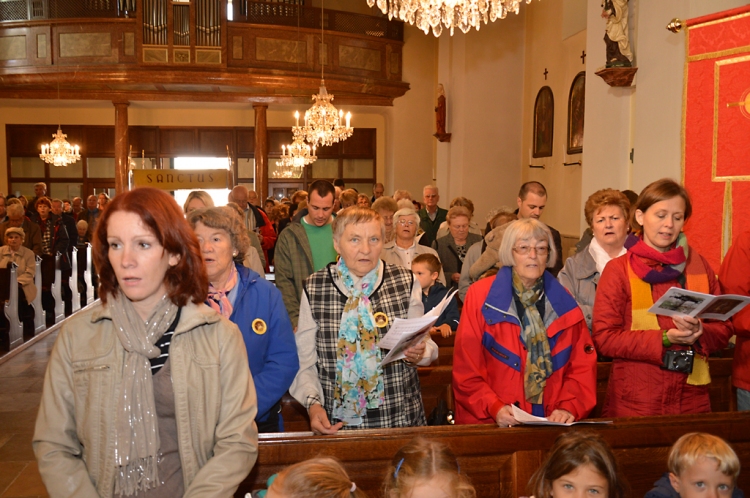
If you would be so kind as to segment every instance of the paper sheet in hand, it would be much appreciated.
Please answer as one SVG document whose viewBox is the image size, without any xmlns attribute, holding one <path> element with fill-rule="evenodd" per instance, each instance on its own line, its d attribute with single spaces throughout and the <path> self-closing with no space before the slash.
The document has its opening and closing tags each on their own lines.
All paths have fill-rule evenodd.
<svg viewBox="0 0 750 498">
<path fill-rule="evenodd" d="M 401 359 L 405 357 L 404 350 L 424 339 L 424 335 L 427 334 L 438 318 L 437 316 L 422 316 L 424 317 L 409 319 L 402 319 L 396 318 L 385 337 L 379 342 L 378 346 L 383 349 L 390 349 L 389 353 L 382 359 L 381 365 L 385 365 L 388 363 Z"/>
<path fill-rule="evenodd" d="M 570 426 L 580 424 L 611 424 L 613 421 L 579 421 L 568 423 L 552 422 L 547 419 L 548 418 L 535 416 L 528 413 L 516 406 L 512 404 L 513 417 L 520 423 L 526 425 L 540 425 L 563 426 Z"/>
<path fill-rule="evenodd" d="M 457 291 L 448 293 L 440 303 L 422 317 L 410 319 L 402 319 L 396 318 L 388 332 L 378 344 L 379 348 L 390 350 L 388 354 L 382 360 L 381 365 L 385 365 L 388 363 L 401 359 L 405 357 L 404 350 L 424 339 L 424 335 L 429 331 L 453 297 Z"/>
</svg>

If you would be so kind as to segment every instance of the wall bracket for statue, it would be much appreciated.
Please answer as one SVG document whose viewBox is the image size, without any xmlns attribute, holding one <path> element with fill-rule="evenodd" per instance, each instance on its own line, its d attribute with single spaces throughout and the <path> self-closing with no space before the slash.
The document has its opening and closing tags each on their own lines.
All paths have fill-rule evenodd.
<svg viewBox="0 0 750 498">
<path fill-rule="evenodd" d="M 609 85 L 613 87 L 631 87 L 638 68 L 636 67 L 607 67 L 599 70 L 594 73 L 599 76 Z"/>
<path fill-rule="evenodd" d="M 436 119 L 436 132 L 433 136 L 437 138 L 439 142 L 450 142 L 452 133 L 446 133 L 446 100 L 444 88 L 442 84 L 438 84 L 438 93 L 437 106 L 435 107 Z"/>
</svg>

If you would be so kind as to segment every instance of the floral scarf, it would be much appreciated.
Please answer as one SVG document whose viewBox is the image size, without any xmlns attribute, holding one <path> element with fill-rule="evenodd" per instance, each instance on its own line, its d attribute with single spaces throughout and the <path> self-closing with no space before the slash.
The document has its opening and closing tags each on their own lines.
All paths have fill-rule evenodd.
<svg viewBox="0 0 750 498">
<path fill-rule="evenodd" d="M 233 311 L 233 307 L 228 297 L 228 293 L 237 285 L 238 279 L 238 273 L 235 264 L 231 262 L 231 271 L 229 279 L 223 289 L 218 289 L 213 286 L 213 284 L 209 284 L 208 296 L 206 302 L 206 304 L 226 318 L 229 319 Z"/>
<path fill-rule="evenodd" d="M 688 243 L 684 233 L 680 233 L 673 248 L 665 252 L 661 252 L 647 245 L 639 234 L 627 236 L 625 247 L 628 251 L 629 262 L 635 273 L 642 280 L 650 284 L 663 283 L 678 279 L 680 275 L 684 272 L 689 252 Z"/>
<path fill-rule="evenodd" d="M 375 409 L 382 405 L 384 398 L 383 372 L 380 364 L 382 357 L 380 349 L 377 345 L 379 336 L 373 315 L 369 295 L 373 292 L 379 276 L 379 266 L 372 270 L 357 283 L 341 257 L 335 267 L 347 291 L 348 297 L 342 315 L 337 346 L 336 379 L 334 397 L 333 417 L 350 425 L 360 425 L 366 409 Z"/>
<path fill-rule="evenodd" d="M 552 375 L 553 371 L 550 348 L 545 325 L 535 305 L 544 293 L 544 276 L 540 277 L 530 289 L 525 288 L 515 269 L 512 274 L 514 294 L 519 298 L 524 308 L 521 337 L 526 345 L 527 351 L 526 365 L 524 375 L 524 391 L 526 400 L 533 404 L 542 404 L 546 379 Z"/>
</svg>

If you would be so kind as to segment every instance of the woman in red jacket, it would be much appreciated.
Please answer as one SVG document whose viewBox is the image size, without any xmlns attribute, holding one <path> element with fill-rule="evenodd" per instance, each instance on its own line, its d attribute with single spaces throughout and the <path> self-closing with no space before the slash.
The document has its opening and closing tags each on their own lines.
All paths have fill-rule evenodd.
<svg viewBox="0 0 750 498">
<path fill-rule="evenodd" d="M 552 236 L 547 226 L 534 218 L 514 221 L 505 231 L 499 252 L 502 267 L 495 278 L 485 278 L 472 285 L 468 292 L 456 337 L 454 352 L 453 382 L 456 405 L 456 419 L 459 424 L 498 424 L 501 428 L 519 424 L 513 414 L 513 405 L 537 416 L 543 416 L 555 422 L 572 422 L 586 417 L 596 404 L 596 354 L 583 314 L 572 297 L 544 267 L 552 267 L 557 259 Z"/>
<path fill-rule="evenodd" d="M 687 191 L 673 180 L 663 179 L 652 183 L 642 191 L 632 211 L 634 235 L 629 236 L 625 245 L 629 253 L 608 262 L 599 281 L 593 319 L 593 338 L 598 351 L 604 356 L 614 358 L 603 412 L 603 416 L 616 417 L 710 412 L 708 385 L 710 381 L 707 358 L 709 353 L 726 347 L 733 328 L 727 322 L 704 321 L 689 317 L 671 317 L 646 312 L 672 286 L 705 293 L 721 294 L 714 272 L 704 258 L 689 246 L 681 229 L 691 214 L 691 204 Z M 674 354 L 694 349 L 691 374 L 684 368 L 675 368 Z"/>
</svg>

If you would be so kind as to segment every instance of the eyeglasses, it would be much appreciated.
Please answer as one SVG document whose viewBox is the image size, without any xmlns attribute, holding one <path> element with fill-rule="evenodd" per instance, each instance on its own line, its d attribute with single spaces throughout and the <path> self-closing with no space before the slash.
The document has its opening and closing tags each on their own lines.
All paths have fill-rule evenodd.
<svg viewBox="0 0 750 498">
<path fill-rule="evenodd" d="M 549 251 L 549 247 L 543 246 L 536 247 L 525 245 L 520 245 L 522 246 L 513 247 L 513 251 L 514 251 L 518 254 L 523 255 L 527 255 L 533 250 L 537 256 L 543 257 L 547 255 Z"/>
<path fill-rule="evenodd" d="M 410 226 L 415 226 L 415 222 L 411 220 L 406 220 L 400 219 L 398 222 L 399 225 L 403 226 L 407 226 L 412 227 Z"/>
</svg>

